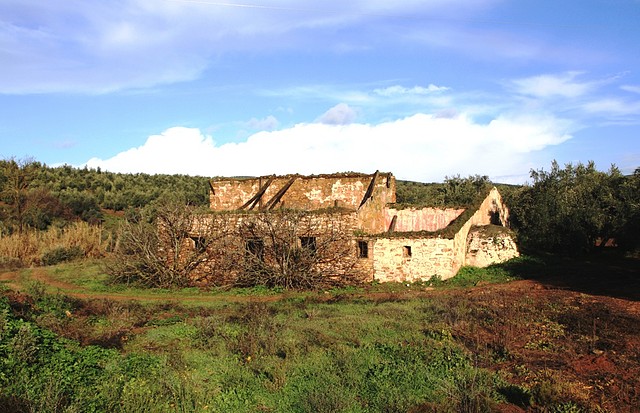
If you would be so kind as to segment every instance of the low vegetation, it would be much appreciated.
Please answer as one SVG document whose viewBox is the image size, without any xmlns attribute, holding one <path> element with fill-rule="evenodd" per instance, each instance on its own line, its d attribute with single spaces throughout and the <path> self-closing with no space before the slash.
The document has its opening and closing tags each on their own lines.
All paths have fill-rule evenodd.
<svg viewBox="0 0 640 413">
<path fill-rule="evenodd" d="M 51 265 L 80 258 L 93 258 L 102 257 L 110 249 L 112 242 L 111 235 L 97 226 L 78 221 L 61 228 L 53 227 L 45 231 L 30 229 L 0 237 L 0 268 L 10 269 L 41 265 Z"/>
<path fill-rule="evenodd" d="M 198 411 L 271 412 L 481 412 L 504 411 L 555 412 L 630 412 L 640 403 L 639 314 L 619 301 L 561 290 L 532 289 L 529 281 L 503 282 L 544 266 L 541 261 L 524 257 L 517 262 L 487 269 L 465 269 L 460 280 L 427 284 L 393 284 L 310 293 L 269 293 L 248 297 L 243 290 L 197 294 L 198 302 L 172 300 L 169 292 L 160 301 L 154 291 L 137 290 L 136 301 L 101 298 L 100 293 L 76 299 L 28 277 L 22 280 L 23 293 L 5 291 L 0 302 L 0 411 L 53 411 L 194 412 Z M 61 267 L 50 267 L 45 281 L 82 279 L 90 267 L 68 264 Z M 573 262 L 564 264 L 565 272 L 574 267 Z"/>
</svg>

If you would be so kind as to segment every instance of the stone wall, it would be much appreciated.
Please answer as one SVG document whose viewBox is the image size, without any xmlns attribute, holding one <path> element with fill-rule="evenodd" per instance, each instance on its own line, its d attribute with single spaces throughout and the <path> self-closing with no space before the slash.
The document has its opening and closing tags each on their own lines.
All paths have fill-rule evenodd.
<svg viewBox="0 0 640 413">
<path fill-rule="evenodd" d="M 466 265 L 467 239 L 470 230 L 472 226 L 483 226 L 492 224 L 507 225 L 508 221 L 508 209 L 504 204 L 498 190 L 494 187 L 483 201 L 476 212 L 473 215 L 461 228 L 456 234 L 454 238 L 454 259 L 453 272 L 451 276 L 454 276 L 461 267 Z"/>
<path fill-rule="evenodd" d="M 479 226 L 485 227 L 497 222 L 503 226 L 508 220 L 508 210 L 504 204 L 497 189 L 493 188 L 474 214 L 465 222 L 451 239 L 442 238 L 435 236 L 395 237 L 391 235 L 376 238 L 374 243 L 373 260 L 373 278 L 382 282 L 389 281 L 407 281 L 426 280 L 437 274 L 442 279 L 452 278 L 463 265 L 473 265 L 480 261 L 486 263 L 501 262 L 517 255 L 517 248 L 510 237 L 511 243 L 506 239 L 495 245 L 476 236 L 472 236 L 474 253 L 469 255 L 468 239 L 471 228 Z M 425 212 L 415 211 L 408 214 L 407 226 L 414 225 L 418 226 L 439 220 L 445 221 L 450 216 L 458 217 L 464 210 L 443 210 L 432 215 L 425 208 Z M 424 223 L 418 223 L 420 217 L 427 217 Z M 411 228 L 405 231 L 419 231 Z M 390 209 L 388 217 L 393 213 Z M 498 247 L 504 245 L 503 250 Z"/>
<path fill-rule="evenodd" d="M 252 202 L 253 208 L 257 210 L 268 207 L 273 203 L 273 207 L 283 207 L 292 209 L 313 210 L 336 207 L 351 209 L 355 210 L 360 207 L 374 175 L 350 173 L 339 174 L 306 176 L 297 175 L 281 176 L 267 176 L 255 178 L 239 179 L 220 179 L 211 181 L 210 206 L 212 210 L 235 210 L 240 208 L 255 197 L 262 190 L 263 194 Z M 389 173 L 377 173 L 372 195 L 373 199 L 384 204 L 394 202 L 396 189 L 395 177 Z M 279 199 L 278 195 L 283 191 L 285 192 Z"/>
<path fill-rule="evenodd" d="M 388 207 L 395 202 L 396 183 L 392 174 L 377 174 L 370 175 L 347 173 L 333 175 L 265 177 L 245 179 L 224 179 L 211 182 L 211 209 L 220 211 L 211 215 L 223 222 L 217 224 L 220 231 L 227 234 L 219 237 L 219 246 L 209 248 L 209 258 L 201 270 L 205 272 L 203 280 L 214 285 L 226 277 L 232 277 L 239 271 L 232 269 L 236 261 L 241 260 L 246 248 L 246 238 L 252 236 L 238 231 L 246 221 L 258 221 L 263 217 L 277 212 L 257 212 L 274 208 L 283 212 L 309 214 L 294 237 L 316 237 L 319 244 L 338 230 L 341 248 L 350 250 L 342 263 L 328 262 L 320 266 L 333 277 L 356 267 L 365 279 L 382 281 L 407 281 L 426 280 L 436 275 L 443 279 L 452 278 L 463 265 L 474 265 L 478 263 L 499 262 L 517 255 L 517 248 L 507 240 L 492 241 L 470 233 L 472 227 L 508 224 L 508 210 L 494 187 L 475 212 L 465 222 L 459 221 L 450 227 L 449 238 L 431 233 L 446 228 L 466 211 L 460 208 L 437 209 L 433 208 L 417 208 L 400 209 Z M 285 227 L 298 223 L 298 218 L 278 222 L 275 227 Z M 395 234 L 387 233 L 395 216 Z M 238 209 L 243 206 L 254 211 L 223 212 Z M 367 251 L 366 257 L 361 254 L 365 243 Z M 372 192 L 367 192 L 373 180 Z M 505 245 L 504 251 L 497 247 Z"/>
<path fill-rule="evenodd" d="M 303 248 L 303 238 L 309 240 L 313 237 L 313 248 L 318 250 L 314 266 L 328 277 L 338 277 L 342 276 L 357 277 L 361 280 L 370 280 L 372 271 L 369 260 L 359 258 L 357 241 L 354 237 L 357 221 L 356 211 L 337 210 L 317 212 L 294 210 L 278 210 L 261 213 L 255 212 L 219 212 L 200 216 L 198 222 L 194 223 L 193 230 L 185 241 L 183 253 L 185 257 L 198 247 L 197 238 L 206 238 L 208 242 L 204 262 L 191 274 L 195 285 L 231 285 L 247 268 L 246 262 L 247 242 L 259 243 L 263 249 L 265 262 L 276 265 L 278 247 L 284 245 Z M 282 244 L 274 246 L 274 240 Z"/>
<path fill-rule="evenodd" d="M 400 282 L 411 282 L 419 280 L 426 280 L 436 275 L 444 279 L 452 276 L 452 270 L 454 262 L 453 245 L 453 240 L 438 238 L 376 238 L 374 247 L 373 258 L 374 280 L 385 282 L 395 281 Z"/>
<path fill-rule="evenodd" d="M 473 227 L 469 232 L 467 239 L 467 249 L 465 261 L 465 265 L 480 267 L 486 267 L 493 264 L 503 262 L 519 256 L 518 250 L 514 240 L 510 232 L 503 227 L 487 226 L 481 227 Z"/>
</svg>

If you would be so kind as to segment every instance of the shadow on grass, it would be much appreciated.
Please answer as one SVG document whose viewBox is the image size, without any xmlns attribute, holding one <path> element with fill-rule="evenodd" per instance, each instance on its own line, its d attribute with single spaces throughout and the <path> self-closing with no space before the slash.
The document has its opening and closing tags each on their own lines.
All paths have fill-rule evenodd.
<svg viewBox="0 0 640 413">
<path fill-rule="evenodd" d="M 533 255 L 510 261 L 501 266 L 515 277 L 539 281 L 547 286 L 591 294 L 640 301 L 640 259 L 625 257 L 615 251 L 603 251 L 586 256 L 572 257 L 553 255 Z"/>
</svg>

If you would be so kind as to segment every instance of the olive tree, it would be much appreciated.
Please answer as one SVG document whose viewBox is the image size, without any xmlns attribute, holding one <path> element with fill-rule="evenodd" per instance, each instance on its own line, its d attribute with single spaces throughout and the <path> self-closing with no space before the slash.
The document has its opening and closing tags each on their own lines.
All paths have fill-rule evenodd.
<svg viewBox="0 0 640 413">
<path fill-rule="evenodd" d="M 628 240 L 630 231 L 638 217 L 637 206 L 640 193 L 636 190 L 638 177 L 634 176 L 626 177 L 613 165 L 607 172 L 598 171 L 593 162 L 575 165 L 567 164 L 563 169 L 554 160 L 550 172 L 542 169 L 531 171 L 532 185 L 526 186 L 510 198 L 511 222 L 518 231 L 519 238 L 524 246 L 546 251 L 575 253 L 592 251 L 597 245 L 604 245 L 609 239 L 615 239 L 623 244 Z"/>
</svg>

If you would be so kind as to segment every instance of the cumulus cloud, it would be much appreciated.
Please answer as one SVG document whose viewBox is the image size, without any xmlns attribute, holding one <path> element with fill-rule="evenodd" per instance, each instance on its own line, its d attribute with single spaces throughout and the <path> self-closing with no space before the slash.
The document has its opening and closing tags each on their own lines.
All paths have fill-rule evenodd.
<svg viewBox="0 0 640 413">
<path fill-rule="evenodd" d="M 405 118 L 373 125 L 354 123 L 347 125 L 333 125 L 322 123 L 304 123 L 282 130 L 256 133 L 243 142 L 216 145 L 211 137 L 194 128 L 175 127 L 148 138 L 142 146 L 128 150 L 106 160 L 95 158 L 86 163 L 88 167 L 120 172 L 179 173 L 209 176 L 226 176 L 298 173 L 309 174 L 349 171 L 371 172 L 377 169 L 394 172 L 399 178 L 421 181 L 440 181 L 447 175 L 480 173 L 495 177 L 518 174 L 526 175 L 529 167 L 528 160 L 531 153 L 563 142 L 570 138 L 566 124 L 556 118 L 522 117 L 498 117 L 488 123 L 479 123 L 462 114 L 452 118 L 443 118 L 428 114 L 418 114 Z"/>
<path fill-rule="evenodd" d="M 142 172 L 152 174 L 170 174 L 209 175 L 212 169 L 212 158 L 218 151 L 211 136 L 205 135 L 197 128 L 174 127 L 166 130 L 160 134 L 150 136 L 143 145 L 120 153 L 106 160 L 95 158 L 90 159 L 86 164 L 90 168 L 100 167 L 106 170 L 123 173 L 134 172 Z"/>
<path fill-rule="evenodd" d="M 348 105 L 344 103 L 340 103 L 330 109 L 318 118 L 318 121 L 323 124 L 332 125 L 347 125 L 353 122 L 357 116 L 356 111 Z"/>
</svg>

